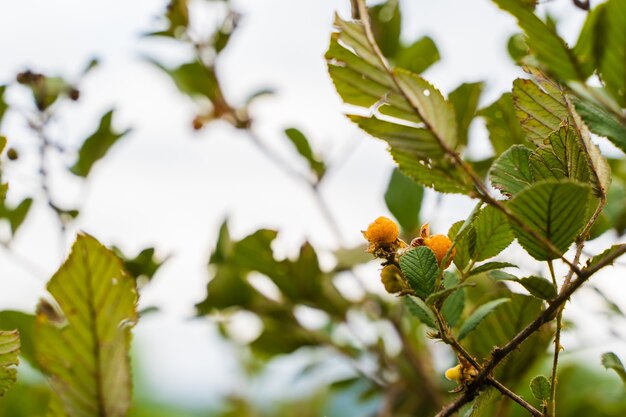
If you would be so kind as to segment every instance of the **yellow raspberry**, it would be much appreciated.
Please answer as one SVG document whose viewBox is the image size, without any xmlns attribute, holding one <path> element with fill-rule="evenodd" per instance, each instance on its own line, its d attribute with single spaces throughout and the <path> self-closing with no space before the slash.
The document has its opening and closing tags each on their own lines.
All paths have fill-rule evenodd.
<svg viewBox="0 0 626 417">
<path fill-rule="evenodd" d="M 399 229 L 395 222 L 388 218 L 382 216 L 377 218 L 374 222 L 369 225 L 367 229 L 363 234 L 370 244 L 390 244 L 396 241 L 399 235 Z"/>
<path fill-rule="evenodd" d="M 441 265 L 441 263 L 446 254 L 452 245 L 452 241 L 448 237 L 444 235 L 434 235 L 424 239 L 424 245 L 430 248 L 433 252 L 439 264 Z M 456 252 L 456 248 L 453 248 L 447 263 L 444 268 L 445 269 L 449 267 Z"/>
<path fill-rule="evenodd" d="M 456 366 L 451 368 L 450 368 L 445 372 L 445 376 L 447 380 L 459 382 L 463 378 L 463 374 L 462 365 L 460 364 Z"/>
</svg>

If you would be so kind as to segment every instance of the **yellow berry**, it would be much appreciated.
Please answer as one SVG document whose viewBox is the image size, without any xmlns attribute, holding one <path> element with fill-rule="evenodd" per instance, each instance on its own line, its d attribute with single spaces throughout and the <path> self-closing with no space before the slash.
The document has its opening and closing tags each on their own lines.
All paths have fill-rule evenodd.
<svg viewBox="0 0 626 417">
<path fill-rule="evenodd" d="M 394 242 L 398 239 L 399 233 L 398 225 L 390 219 L 381 216 L 368 226 L 367 230 L 363 234 L 370 244 L 389 244 Z"/>
<path fill-rule="evenodd" d="M 446 254 L 452 245 L 452 241 L 448 237 L 444 235 L 434 235 L 424 239 L 424 245 L 430 248 L 433 252 L 439 264 L 441 265 L 441 263 Z M 447 263 L 443 269 L 447 268 L 450 264 L 456 252 L 456 248 L 453 248 Z"/>
<path fill-rule="evenodd" d="M 459 382 L 462 378 L 462 365 L 460 364 L 454 367 L 453 367 L 446 370 L 445 375 L 446 379 Z"/>
</svg>

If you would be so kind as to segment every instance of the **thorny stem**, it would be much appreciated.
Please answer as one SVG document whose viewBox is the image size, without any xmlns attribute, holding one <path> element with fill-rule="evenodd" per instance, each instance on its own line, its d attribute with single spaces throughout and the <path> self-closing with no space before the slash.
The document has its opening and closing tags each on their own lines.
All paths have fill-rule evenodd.
<svg viewBox="0 0 626 417">
<path fill-rule="evenodd" d="M 449 331 L 444 319 L 439 311 L 435 309 L 434 311 L 440 330 L 440 337 L 443 342 L 449 345 L 475 368 L 480 371 L 481 367 L 475 359 L 464 348 Z M 494 387 L 504 395 L 507 396 L 527 410 L 532 415 L 536 417 L 544 417 L 542 413 L 521 397 L 491 376 L 486 377 L 486 383 Z"/>
<path fill-rule="evenodd" d="M 601 269 L 610 264 L 620 256 L 626 253 L 626 243 L 619 246 L 591 267 L 581 270 L 577 277 L 570 285 L 562 287 L 561 291 L 555 299 L 550 302 L 545 310 L 534 320 L 530 323 L 508 342 L 504 345 L 493 350 L 490 358 L 483 365 L 479 373 L 474 380 L 467 388 L 461 396 L 441 410 L 435 417 L 446 417 L 450 416 L 456 412 L 463 406 L 471 401 L 477 394 L 480 387 L 484 384 L 486 379 L 499 363 L 507 357 L 511 352 L 515 350 L 530 336 L 544 324 L 550 322 L 559 308 L 566 303 L 573 293 L 579 288 L 594 274 Z"/>
</svg>

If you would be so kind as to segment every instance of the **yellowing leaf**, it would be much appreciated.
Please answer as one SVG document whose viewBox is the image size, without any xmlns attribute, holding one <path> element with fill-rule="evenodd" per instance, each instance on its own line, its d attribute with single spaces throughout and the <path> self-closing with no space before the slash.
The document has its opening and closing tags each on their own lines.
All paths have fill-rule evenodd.
<svg viewBox="0 0 626 417">
<path fill-rule="evenodd" d="M 35 333 L 38 363 L 50 379 L 52 388 L 65 414 L 69 417 L 121 417 L 126 415 L 131 401 L 131 385 L 130 366 L 128 354 L 131 336 L 130 330 L 137 320 L 136 306 L 137 296 L 134 280 L 123 270 L 121 261 L 113 252 L 105 248 L 92 236 L 80 234 L 73 246 L 70 256 L 48 283 L 47 288 L 57 305 L 42 300 L 37 311 Z"/>
</svg>

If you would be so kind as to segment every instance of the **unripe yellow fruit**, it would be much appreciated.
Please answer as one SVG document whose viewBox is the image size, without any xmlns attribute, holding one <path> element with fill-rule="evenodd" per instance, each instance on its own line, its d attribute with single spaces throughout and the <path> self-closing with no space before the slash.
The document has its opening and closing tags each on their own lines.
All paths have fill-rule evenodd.
<svg viewBox="0 0 626 417">
<path fill-rule="evenodd" d="M 402 280 L 402 275 L 400 269 L 394 265 L 386 265 L 381 272 L 381 280 L 387 292 L 393 294 L 397 293 L 403 290 L 405 287 Z"/>
<path fill-rule="evenodd" d="M 462 377 L 463 377 L 462 366 L 461 364 L 457 365 L 457 366 L 450 368 L 446 370 L 445 375 L 446 379 L 457 382 L 461 381 Z"/>
</svg>

